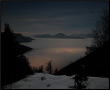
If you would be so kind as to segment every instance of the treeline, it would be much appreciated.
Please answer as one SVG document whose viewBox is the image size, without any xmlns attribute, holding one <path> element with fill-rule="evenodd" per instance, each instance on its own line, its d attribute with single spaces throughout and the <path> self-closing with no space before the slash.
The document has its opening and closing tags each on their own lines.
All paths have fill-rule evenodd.
<svg viewBox="0 0 110 90">
<path fill-rule="evenodd" d="M 33 66 L 32 68 L 35 73 L 45 73 L 45 72 L 49 74 L 53 74 L 58 72 L 58 71 L 57 67 L 54 71 L 53 68 L 52 63 L 52 59 L 50 62 L 49 60 L 45 69 L 43 65 L 42 65 L 38 67 Z"/>
<path fill-rule="evenodd" d="M 2 62 L 1 67 L 1 85 L 2 87 L 7 85 L 11 84 L 16 81 L 26 77 L 29 75 L 35 74 L 34 73 L 31 68 L 29 64 L 28 60 L 23 54 L 28 51 L 33 49 L 28 47 L 27 47 L 23 45 L 20 45 L 20 43 L 16 41 L 15 34 L 11 29 L 9 25 L 10 24 L 5 24 L 5 27 L 4 32 L 1 33 L 1 64 Z"/>
</svg>

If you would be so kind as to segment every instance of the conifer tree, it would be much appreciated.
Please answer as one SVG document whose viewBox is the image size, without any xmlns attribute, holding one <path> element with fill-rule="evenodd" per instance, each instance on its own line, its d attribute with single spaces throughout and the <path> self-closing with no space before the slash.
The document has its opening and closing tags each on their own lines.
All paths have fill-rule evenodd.
<svg viewBox="0 0 110 90">
<path fill-rule="evenodd" d="M 48 62 L 46 69 L 49 74 L 52 74 L 52 60 Z"/>
<path fill-rule="evenodd" d="M 86 47 L 87 50 L 85 54 L 89 54 L 98 48 L 102 46 L 108 41 L 109 41 L 109 12 L 108 14 L 107 10 L 104 10 L 102 17 L 101 15 L 100 18 L 96 23 L 96 25 L 94 29 L 93 28 L 93 33 L 94 37 L 93 38 L 92 45 L 89 47 L 90 46 Z"/>
</svg>

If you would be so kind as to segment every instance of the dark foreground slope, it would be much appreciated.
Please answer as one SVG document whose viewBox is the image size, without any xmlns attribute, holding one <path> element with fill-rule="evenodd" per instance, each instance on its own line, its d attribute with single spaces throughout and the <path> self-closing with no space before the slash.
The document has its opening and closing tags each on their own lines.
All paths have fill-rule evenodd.
<svg viewBox="0 0 110 90">
<path fill-rule="evenodd" d="M 72 75 L 76 73 L 78 69 L 79 66 L 81 65 L 85 65 L 85 70 L 87 75 L 90 76 L 106 77 L 109 77 L 109 45 L 110 47 L 109 42 L 110 41 L 106 42 L 106 44 L 96 50 L 90 54 L 80 59 L 64 68 L 55 74 L 60 75 Z"/>
</svg>

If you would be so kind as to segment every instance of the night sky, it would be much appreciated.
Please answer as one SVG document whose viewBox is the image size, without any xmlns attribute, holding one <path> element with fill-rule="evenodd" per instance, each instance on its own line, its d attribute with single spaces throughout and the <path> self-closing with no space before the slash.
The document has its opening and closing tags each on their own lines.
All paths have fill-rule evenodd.
<svg viewBox="0 0 110 90">
<path fill-rule="evenodd" d="M 43 2 L 33 1 L 18 1 L 14 2 L 10 1 L 4 2 L 2 0 L 1 6 L 2 4 L 1 19 L 1 29 L 2 31 L 4 27 L 4 23 L 9 23 L 13 31 L 16 32 L 24 33 L 25 35 L 40 34 L 47 34 L 45 33 L 55 34 L 60 32 L 61 33 L 69 34 L 86 33 L 90 33 L 94 26 L 96 22 L 100 17 L 100 15 L 102 15 L 104 9 L 108 9 L 109 7 L 109 2 L 105 1 L 97 1 L 92 2 L 82 1 L 74 2 L 76 1 L 57 1 L 49 2 L 51 1 L 46 2 L 42 1 Z"/>
</svg>

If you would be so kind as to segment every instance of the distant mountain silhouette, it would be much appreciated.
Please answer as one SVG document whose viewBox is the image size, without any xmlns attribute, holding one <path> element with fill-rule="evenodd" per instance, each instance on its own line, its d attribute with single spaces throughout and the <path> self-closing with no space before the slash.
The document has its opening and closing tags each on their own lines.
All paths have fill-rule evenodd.
<svg viewBox="0 0 110 90">
<path fill-rule="evenodd" d="M 86 34 L 74 34 L 67 36 L 67 35 L 63 33 L 59 33 L 54 35 L 48 34 L 38 35 L 34 35 L 35 38 L 58 38 L 71 39 L 78 39 L 91 38 L 93 37 L 93 34 L 90 33 Z"/>
<path fill-rule="evenodd" d="M 21 42 L 30 42 L 35 39 L 28 37 L 24 36 L 21 34 L 19 34 L 15 33 L 16 41 Z"/>
<path fill-rule="evenodd" d="M 72 75 L 76 73 L 78 69 L 79 66 L 84 65 L 85 67 L 86 75 L 91 76 L 105 77 L 109 77 L 109 49 L 108 49 L 110 45 L 109 42 L 110 41 L 106 42 L 106 44 L 94 51 L 90 54 L 89 54 L 86 56 L 67 66 L 59 71 L 60 72 L 54 73 L 57 75 Z"/>
</svg>

